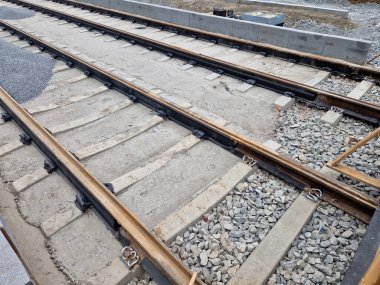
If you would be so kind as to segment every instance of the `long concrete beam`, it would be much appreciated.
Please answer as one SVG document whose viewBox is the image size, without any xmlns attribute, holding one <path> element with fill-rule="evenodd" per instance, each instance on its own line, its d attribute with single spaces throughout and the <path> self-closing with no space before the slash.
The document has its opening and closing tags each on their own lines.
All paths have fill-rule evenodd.
<svg viewBox="0 0 380 285">
<path fill-rule="evenodd" d="M 371 45 L 370 41 L 361 40 L 350 38 L 316 33 L 287 28 L 268 25 L 199 13 L 168 7 L 125 0 L 77 0 L 81 2 L 122 11 L 154 19 L 198 29 L 216 33 L 225 34 L 231 36 L 256 42 L 264 43 L 318 55 L 340 59 L 359 64 L 364 64 Z"/>
</svg>

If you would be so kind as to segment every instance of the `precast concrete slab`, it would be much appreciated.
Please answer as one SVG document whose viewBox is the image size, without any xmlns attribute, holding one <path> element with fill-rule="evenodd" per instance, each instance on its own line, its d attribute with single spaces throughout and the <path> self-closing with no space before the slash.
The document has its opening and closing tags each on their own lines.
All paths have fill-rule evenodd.
<svg viewBox="0 0 380 285">
<path fill-rule="evenodd" d="M 145 163 L 155 157 L 155 156 L 169 148 L 191 132 L 170 121 L 166 121 L 123 143 L 104 152 L 98 154 L 88 159 L 83 162 L 87 169 L 103 182 L 109 182 L 116 178 L 117 178 Z M 106 164 L 102 163 L 107 160 Z"/>
<path fill-rule="evenodd" d="M 193 197 L 203 191 L 225 172 L 238 162 L 238 158 L 227 152 L 218 146 L 208 141 L 202 141 L 186 152 L 170 161 L 167 165 L 128 188 L 127 191 L 119 196 L 122 202 L 126 204 L 144 223 L 147 227 L 153 227 L 163 220 L 171 213 L 180 208 L 192 200 Z"/>
<path fill-rule="evenodd" d="M 16 140 L 19 139 L 19 135 L 17 135 L 22 133 L 22 132 L 17 126 L 16 124 L 10 122 L 0 125 L 0 147 L 11 142 Z"/>
<path fill-rule="evenodd" d="M 147 108 L 139 104 L 135 104 L 116 113 L 110 115 L 102 119 L 70 131 L 57 135 L 58 141 L 70 151 L 74 152 L 88 146 L 114 136 L 119 133 L 124 132 L 128 129 L 130 124 L 139 121 L 145 120 L 151 116 L 156 115 Z"/>
<path fill-rule="evenodd" d="M 30 173 L 43 166 L 44 156 L 32 145 L 28 145 L 17 149 L 12 152 L 0 157 L 0 177 L 4 179 L 5 181 L 12 182 L 23 176 L 27 173 Z"/>
<path fill-rule="evenodd" d="M 66 180 L 57 173 L 53 173 L 41 181 L 33 185 L 24 191 L 19 195 L 17 203 L 20 212 L 26 221 L 30 224 L 39 227 L 41 223 L 58 213 L 70 207 L 75 200 L 75 191 L 66 181 Z"/>
<path fill-rule="evenodd" d="M 84 284 L 90 278 L 95 275 L 120 255 L 121 249 L 121 245 L 114 236 L 111 231 L 100 217 L 94 211 L 90 210 L 53 235 L 48 242 L 48 247 L 53 252 L 53 256 L 54 261 L 71 279 L 80 284 Z"/>
<path fill-rule="evenodd" d="M 128 98 L 120 93 L 110 90 L 95 96 L 91 97 L 79 102 L 72 104 L 53 110 L 41 113 L 34 116 L 37 121 L 45 127 L 49 129 L 61 124 L 68 123 L 71 121 L 77 120 L 83 118 L 89 117 L 94 114 L 102 111 L 124 102 L 131 102 Z M 81 94 L 85 93 L 84 91 L 79 89 L 79 90 L 72 92 L 75 94 Z"/>
</svg>

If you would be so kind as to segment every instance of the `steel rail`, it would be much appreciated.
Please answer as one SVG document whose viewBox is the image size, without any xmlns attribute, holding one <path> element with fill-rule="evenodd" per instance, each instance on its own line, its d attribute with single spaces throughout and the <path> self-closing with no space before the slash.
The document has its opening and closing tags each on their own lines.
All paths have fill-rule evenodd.
<svg viewBox="0 0 380 285">
<path fill-rule="evenodd" d="M 89 195 L 107 211 L 142 249 L 144 253 L 174 284 L 188 284 L 192 277 L 192 274 L 184 266 L 181 261 L 176 258 L 164 244 L 160 241 L 141 223 L 137 217 L 114 196 L 104 185 L 88 172 L 78 160 L 58 143 L 56 139 L 44 128 L 24 109 L 0 86 L 0 103 L 4 109 L 33 140 L 49 158 L 53 160 L 66 177 L 74 184 L 79 191 L 85 190 L 87 195 Z M 195 284 L 204 284 L 198 279 Z"/>
<path fill-rule="evenodd" d="M 343 110 L 346 115 L 377 125 L 380 123 L 380 106 L 378 105 L 321 90 L 310 86 L 286 79 L 274 76 L 269 74 L 233 64 L 203 55 L 147 38 L 124 31 L 92 21 L 88 20 L 53 9 L 21 0 L 4 0 L 28 8 L 52 15 L 65 20 L 89 27 L 89 29 L 96 29 L 108 34 L 118 39 L 123 39 L 148 48 L 157 50 L 165 54 L 168 54 L 193 63 L 197 65 L 247 81 L 249 80 L 259 86 L 290 96 L 296 96 L 303 100 L 310 101 L 311 103 L 325 108 L 335 106 Z"/>
<path fill-rule="evenodd" d="M 39 48 L 48 52 L 54 57 L 58 57 L 67 62 L 69 66 L 75 67 L 81 70 L 86 74 L 95 78 L 103 82 L 108 86 L 128 96 L 131 100 L 136 101 L 145 105 L 156 111 L 163 116 L 176 122 L 190 129 L 203 133 L 206 138 L 218 144 L 240 157 L 248 156 L 256 160 L 258 165 L 294 185 L 300 189 L 311 187 L 320 189 L 324 194 L 324 199 L 334 205 L 346 211 L 356 217 L 368 223 L 379 202 L 375 199 L 357 191 L 348 186 L 317 171 L 305 166 L 298 162 L 270 150 L 253 141 L 246 138 L 232 131 L 186 109 L 184 109 L 152 92 L 145 90 L 122 78 L 100 68 L 80 58 L 54 46 L 23 31 L 1 20 L 0 24 L 11 32 L 17 34 L 29 43 L 37 45 Z"/>
<path fill-rule="evenodd" d="M 236 47 L 242 50 L 258 53 L 262 53 L 266 56 L 271 56 L 281 58 L 296 63 L 310 66 L 321 69 L 330 70 L 335 73 L 343 73 L 354 79 L 361 80 L 368 76 L 372 78 L 377 84 L 380 84 L 380 70 L 372 67 L 359 65 L 342 60 L 312 54 L 279 47 L 273 45 L 260 43 L 211 32 L 179 25 L 167 22 L 128 13 L 113 9 L 106 8 L 76 1 L 70 0 L 50 0 L 50 1 L 89 10 L 100 13 L 127 19 L 138 23 L 142 23 L 165 30 L 170 31 L 177 32 L 178 34 L 196 37 L 202 39 L 219 43 L 227 46 Z"/>
</svg>

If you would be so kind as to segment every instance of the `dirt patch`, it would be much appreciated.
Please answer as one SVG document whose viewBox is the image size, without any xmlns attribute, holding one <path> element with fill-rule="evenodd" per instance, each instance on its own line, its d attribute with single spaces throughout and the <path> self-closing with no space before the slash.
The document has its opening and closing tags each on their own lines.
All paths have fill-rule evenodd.
<svg viewBox="0 0 380 285">
<path fill-rule="evenodd" d="M 312 12 L 305 10 L 294 9 L 278 7 L 272 7 L 252 4 L 248 5 L 246 4 L 230 3 L 226 0 L 212 0 L 208 1 L 200 0 L 187 0 L 183 1 L 177 0 L 150 0 L 149 3 L 167 6 L 204 13 L 211 13 L 214 7 L 230 9 L 234 10 L 234 14 L 238 14 L 243 12 L 262 11 L 269 11 L 275 13 L 286 13 L 285 26 L 292 26 L 299 21 L 312 19 L 319 23 L 330 24 L 342 29 L 352 29 L 356 27 L 355 23 L 354 23 L 348 19 L 338 16 L 330 15 L 324 13 Z"/>
</svg>

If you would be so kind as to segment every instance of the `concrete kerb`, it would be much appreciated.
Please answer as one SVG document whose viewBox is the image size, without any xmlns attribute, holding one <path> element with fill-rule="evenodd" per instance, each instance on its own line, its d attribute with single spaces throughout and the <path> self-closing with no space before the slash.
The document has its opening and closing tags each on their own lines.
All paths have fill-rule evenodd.
<svg viewBox="0 0 380 285">
<path fill-rule="evenodd" d="M 132 1 L 122 0 L 113 1 L 107 0 L 79 0 L 79 1 L 117 10 L 175 24 L 236 37 L 247 40 L 260 42 L 275 45 L 278 47 L 288 48 L 319 55 L 341 59 L 355 63 L 360 64 L 364 63 L 372 42 L 343 37 L 321 34 L 262 24 L 228 18 L 224 18 L 211 15 L 187 11 L 174 8 L 155 5 Z"/>
</svg>

